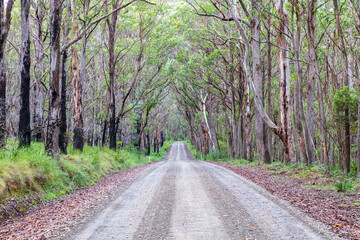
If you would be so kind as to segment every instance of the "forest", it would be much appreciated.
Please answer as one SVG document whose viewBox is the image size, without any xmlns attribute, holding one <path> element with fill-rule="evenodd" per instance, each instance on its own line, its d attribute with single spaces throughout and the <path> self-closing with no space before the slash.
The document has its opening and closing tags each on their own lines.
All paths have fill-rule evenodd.
<svg viewBox="0 0 360 240">
<path fill-rule="evenodd" d="M 186 239 L 180 234 L 211 234 L 220 234 L 218 239 L 268 239 L 322 239 L 310 236 L 321 236 L 325 239 L 338 239 L 322 235 L 328 231 L 347 239 L 359 239 L 360 235 L 360 93 L 360 0 L 34 0 L 0 0 L 0 238 L 12 239 L 71 239 L 64 237 L 106 206 L 111 209 L 102 212 L 108 216 L 90 224 L 103 226 L 103 219 L 111 219 L 113 226 L 122 226 L 115 230 L 105 228 L 101 231 L 84 230 L 84 236 L 91 233 L 94 239 L 115 239 L 107 236 L 132 236 L 136 239 Z M 278 197 L 307 216 L 326 225 L 326 231 L 312 232 L 318 226 L 277 202 Z"/>
<path fill-rule="evenodd" d="M 26 149 L 35 144 L 43 149 L 47 156 L 56 160 L 70 152 L 82 152 L 85 146 L 102 149 L 122 150 L 131 147 L 148 156 L 152 152 L 159 153 L 166 140 L 189 140 L 196 150 L 198 159 L 244 159 L 260 163 L 282 162 L 287 164 L 322 165 L 326 170 L 337 169 L 355 176 L 360 172 L 360 110 L 359 106 L 360 68 L 360 1 L 352 0 L 238 0 L 188 0 L 184 1 L 112 0 L 97 1 L 83 0 L 0 0 L 0 156 L 5 162 L 8 151 L 14 151 L 14 145 L 19 149 Z"/>
</svg>

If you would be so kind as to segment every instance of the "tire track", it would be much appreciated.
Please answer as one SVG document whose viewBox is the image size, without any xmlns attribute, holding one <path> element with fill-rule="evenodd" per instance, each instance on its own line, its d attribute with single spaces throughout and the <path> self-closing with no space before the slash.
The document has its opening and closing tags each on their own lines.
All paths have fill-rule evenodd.
<svg viewBox="0 0 360 240">
<path fill-rule="evenodd" d="M 175 181 L 177 173 L 179 169 L 176 165 L 172 165 L 167 171 L 160 184 L 159 187 L 155 193 L 153 198 L 148 207 L 142 221 L 132 239 L 166 239 L 170 237 L 171 223 L 171 217 L 173 213 L 173 209 L 175 202 Z"/>
<path fill-rule="evenodd" d="M 216 208 L 223 222 L 227 232 L 231 239 L 272 239 L 267 237 L 264 231 L 258 227 L 255 220 L 251 217 L 241 204 L 237 201 L 236 197 L 230 189 L 226 186 L 217 180 L 209 170 L 204 167 L 199 165 L 198 163 L 194 163 L 193 166 L 200 178 L 212 203 Z"/>
</svg>

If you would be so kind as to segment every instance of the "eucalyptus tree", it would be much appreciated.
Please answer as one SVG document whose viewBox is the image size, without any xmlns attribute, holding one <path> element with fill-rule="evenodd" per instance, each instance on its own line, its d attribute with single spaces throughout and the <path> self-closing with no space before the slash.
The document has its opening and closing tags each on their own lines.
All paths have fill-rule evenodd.
<svg viewBox="0 0 360 240">
<path fill-rule="evenodd" d="M 11 21 L 11 13 L 14 2 L 13 0 L 9 0 L 5 6 L 5 0 L 1 0 L 0 3 L 0 147 L 4 146 L 5 142 L 6 126 L 6 73 L 6 56 L 5 51 L 7 39 L 10 27 Z"/>
<path fill-rule="evenodd" d="M 60 43 L 61 22 L 62 18 L 62 11 L 61 2 L 58 0 L 50 0 L 50 59 L 49 90 L 50 99 L 49 104 L 48 121 L 46 141 L 46 148 L 51 155 L 57 155 L 59 151 L 59 144 L 60 122 L 60 108 L 61 106 L 60 97 Z"/>
<path fill-rule="evenodd" d="M 31 63 L 30 50 L 30 27 L 29 20 L 30 4 L 30 0 L 21 0 L 21 27 L 22 31 L 21 36 L 22 40 L 21 59 L 21 89 L 20 93 L 21 97 L 20 106 L 21 104 L 19 115 L 19 146 L 29 146 L 31 142 L 30 116 L 30 67 Z"/>
<path fill-rule="evenodd" d="M 45 9 L 45 4 L 43 0 L 32 1 L 32 4 L 34 11 L 33 17 L 34 27 L 33 26 L 35 33 L 33 34 L 34 52 L 34 61 L 33 68 L 34 76 L 35 80 L 33 84 L 33 125 L 32 134 L 35 141 L 39 141 L 43 140 L 43 88 L 43 84 L 46 74 L 44 67 L 44 60 L 45 56 L 44 45 L 44 38 L 46 38 L 46 35 L 44 35 L 43 25 L 44 19 L 46 15 Z"/>
</svg>

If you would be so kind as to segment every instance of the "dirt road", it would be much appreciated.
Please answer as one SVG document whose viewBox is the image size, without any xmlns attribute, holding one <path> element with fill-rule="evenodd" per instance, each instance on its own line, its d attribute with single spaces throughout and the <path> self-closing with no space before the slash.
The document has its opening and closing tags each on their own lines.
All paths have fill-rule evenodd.
<svg viewBox="0 0 360 240">
<path fill-rule="evenodd" d="M 229 239 L 332 239 L 335 238 L 323 230 L 322 226 L 292 209 L 285 203 L 273 197 L 261 188 L 241 177 L 221 167 L 204 162 L 189 160 L 186 155 L 184 143 L 178 142 L 173 145 L 169 158 L 152 166 L 111 204 L 84 227 L 82 231 L 77 232 L 72 238 L 77 240 L 86 239 L 186 239 L 203 240 L 218 239 L 222 240 Z"/>
</svg>

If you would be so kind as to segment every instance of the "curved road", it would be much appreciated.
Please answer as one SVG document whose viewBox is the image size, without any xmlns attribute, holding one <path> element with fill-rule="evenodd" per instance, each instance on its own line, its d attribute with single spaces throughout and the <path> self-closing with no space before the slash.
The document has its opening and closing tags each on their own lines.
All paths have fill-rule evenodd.
<svg viewBox="0 0 360 240">
<path fill-rule="evenodd" d="M 91 221 L 87 225 L 82 231 L 77 233 L 73 238 L 78 240 L 85 239 L 96 239 L 100 240 L 115 239 L 192 239 L 196 240 L 256 239 L 329 239 L 328 236 L 321 235 L 312 222 L 308 222 L 295 214 L 285 206 L 272 198 L 265 191 L 232 172 L 218 166 L 204 162 L 189 160 L 186 155 L 184 143 L 178 142 L 173 144 L 169 158 L 164 161 L 155 164 L 151 167 L 112 203 Z"/>
</svg>

